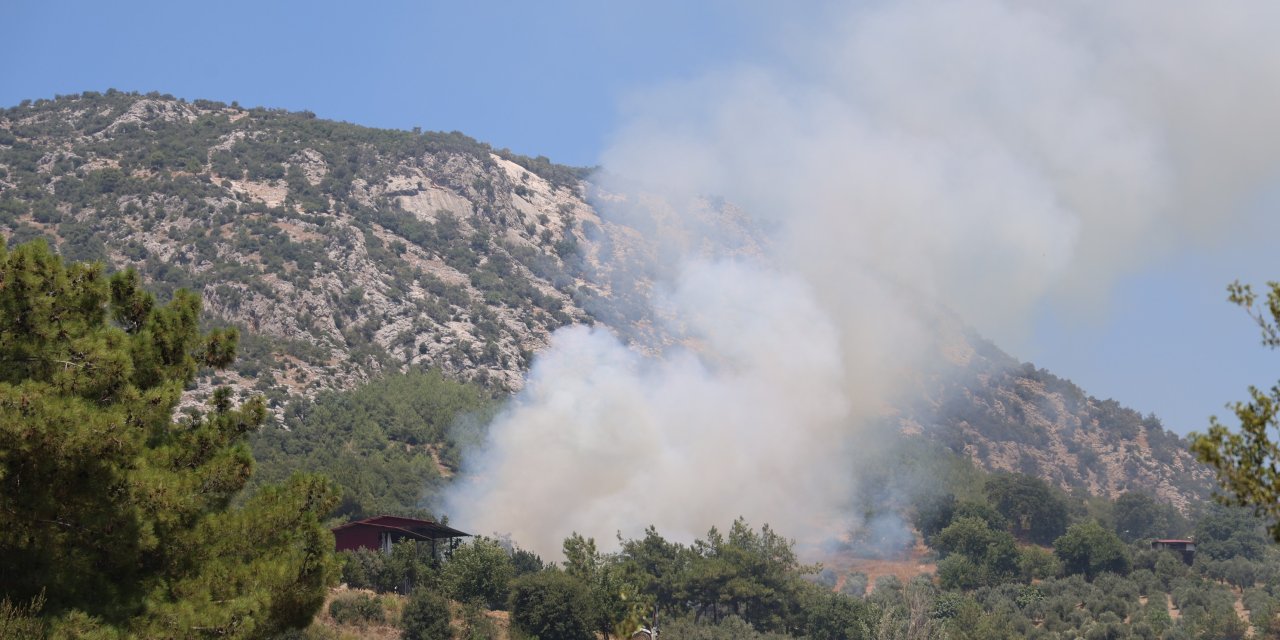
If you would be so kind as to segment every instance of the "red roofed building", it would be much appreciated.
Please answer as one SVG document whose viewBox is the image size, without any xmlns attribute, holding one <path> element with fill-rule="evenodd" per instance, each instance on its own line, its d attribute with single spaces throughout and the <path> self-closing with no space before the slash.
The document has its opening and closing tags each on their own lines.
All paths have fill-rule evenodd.
<svg viewBox="0 0 1280 640">
<path fill-rule="evenodd" d="M 362 549 L 380 550 L 385 553 L 390 553 L 394 543 L 407 539 L 418 541 L 431 540 L 434 555 L 436 540 L 445 539 L 451 540 L 472 535 L 441 524 L 426 520 L 394 516 L 384 515 L 347 523 L 332 529 L 335 539 L 336 551 Z"/>
</svg>

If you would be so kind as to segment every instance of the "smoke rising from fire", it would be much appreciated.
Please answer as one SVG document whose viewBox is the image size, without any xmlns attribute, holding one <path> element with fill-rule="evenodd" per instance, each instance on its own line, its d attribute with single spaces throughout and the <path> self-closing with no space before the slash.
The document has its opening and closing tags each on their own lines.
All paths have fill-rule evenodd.
<svg viewBox="0 0 1280 640">
<path fill-rule="evenodd" d="M 785 523 L 788 535 L 827 535 L 855 511 L 848 467 L 856 461 L 865 423 L 889 405 L 914 363 L 934 353 L 941 338 L 929 308 L 945 307 L 996 340 L 1019 338 L 1034 307 L 1050 300 L 1096 304 L 1119 277 L 1238 224 L 1251 196 L 1280 175 L 1280 40 L 1273 38 L 1280 5 L 1263 1 L 1170 4 L 1146 0 L 1074 3 L 1018 3 L 1007 0 L 870 2 L 830 11 L 806 24 L 787 23 L 773 64 L 728 69 L 633 96 L 628 117 L 603 161 L 608 170 L 661 195 L 676 212 L 692 212 L 712 194 L 737 205 L 768 238 L 764 255 L 727 257 L 705 248 L 725 243 L 703 224 L 694 228 L 705 243 L 664 243 L 672 278 L 655 283 L 654 304 L 682 342 L 657 358 L 641 356 L 604 328 L 569 328 L 557 332 L 530 372 L 528 386 L 492 426 L 486 446 L 469 457 L 468 479 L 451 491 L 445 510 L 474 530 L 508 532 L 521 544 L 554 557 L 564 536 L 574 530 L 603 540 L 640 533 L 647 524 L 683 540 L 742 514 L 753 522 Z M 597 203 L 602 219 L 635 221 L 635 198 L 624 213 L 616 199 Z M 696 247 L 671 257 L 671 246 Z"/>
</svg>

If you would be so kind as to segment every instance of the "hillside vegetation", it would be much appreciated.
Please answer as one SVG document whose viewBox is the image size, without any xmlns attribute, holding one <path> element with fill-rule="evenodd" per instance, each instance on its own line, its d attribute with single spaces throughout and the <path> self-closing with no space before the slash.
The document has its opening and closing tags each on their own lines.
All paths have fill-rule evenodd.
<svg viewBox="0 0 1280 640">
<path fill-rule="evenodd" d="M 756 529 L 740 518 L 723 530 L 714 527 L 689 545 L 669 540 L 652 527 L 639 538 L 620 539 L 618 553 L 601 552 L 594 541 L 575 534 L 563 540 L 564 562 L 552 565 L 507 541 L 479 538 L 460 547 L 443 563 L 404 543 L 391 553 L 343 552 L 343 580 L 351 587 L 389 595 L 410 579 L 415 587 L 409 600 L 340 591 L 325 617 L 301 636 L 326 639 L 336 629 L 374 629 L 391 622 L 408 632 L 454 623 L 453 629 L 413 637 L 496 637 L 500 620 L 511 637 L 546 637 L 566 639 L 623 638 L 656 619 L 664 637 L 773 640 L 929 639 L 1164 639 L 1272 637 L 1280 630 L 1280 553 L 1266 542 L 1262 522 L 1242 510 L 1212 505 L 1185 521 L 1170 507 L 1141 494 L 1126 494 L 1119 500 L 1094 503 L 1088 511 L 1074 511 L 1073 502 L 1036 478 L 994 474 L 981 483 L 983 496 L 970 500 L 941 499 L 922 503 L 914 509 L 938 571 L 905 579 L 891 575 L 876 577 L 800 563 L 790 541 L 767 525 Z M 1151 550 L 1144 534 L 1125 539 L 1134 525 L 1194 534 L 1201 547 L 1190 567 L 1176 552 Z M 1027 533 L 1018 524 L 1026 514 L 1049 515 L 1059 514 L 1048 529 Z M 407 618 L 416 601 L 420 616 Z"/>
<path fill-rule="evenodd" d="M 417 133 L 371 129 L 295 113 L 109 92 L 41 102 L 7 110 L 0 121 L 0 221 L 12 243 L 44 236 L 69 259 L 106 261 L 116 269 L 134 265 L 162 292 L 185 286 L 203 292 L 210 314 L 272 339 L 269 347 L 249 351 L 237 370 L 246 383 L 272 395 L 304 393 L 333 385 L 348 386 L 385 367 L 423 362 L 468 378 L 512 385 L 550 329 L 589 318 L 574 301 L 578 285 L 563 259 L 582 238 L 580 223 L 592 215 L 580 196 L 582 171 L 496 151 L 461 134 Z"/>
<path fill-rule="evenodd" d="M 183 402 L 193 408 L 218 385 L 228 385 L 241 396 L 264 394 L 276 426 L 287 425 L 296 432 L 260 435 L 257 452 L 271 474 L 273 455 L 336 469 L 356 463 L 315 447 L 333 437 L 399 471 L 421 473 L 427 486 L 456 466 L 456 441 L 439 423 L 414 436 L 377 418 L 343 417 L 344 427 L 314 425 L 335 396 L 387 375 L 429 370 L 482 387 L 475 397 L 495 398 L 519 388 L 532 358 L 555 328 L 572 323 L 602 323 L 649 349 L 665 340 L 639 310 L 645 275 L 664 268 L 651 232 L 601 218 L 591 203 L 600 197 L 586 171 L 498 150 L 459 133 L 381 130 L 316 118 L 313 114 L 109 91 L 25 103 L 0 112 L 0 231 L 11 245 L 42 236 L 68 259 L 102 261 L 112 270 L 134 267 L 163 300 L 181 286 L 200 292 L 205 302 L 204 324 L 241 328 L 241 357 L 230 370 L 200 372 Z M 893 411 L 894 427 L 945 445 L 989 470 L 1019 471 L 1047 478 L 1056 486 L 1114 498 L 1129 490 L 1145 490 L 1184 509 L 1206 492 L 1208 472 L 1156 418 L 1089 395 L 1073 384 L 1010 357 L 976 336 L 957 329 L 943 367 L 920 377 L 918 393 Z M 740 227 L 741 219 L 724 203 L 708 202 L 706 216 Z M 351 488 L 350 500 L 389 509 L 385 496 Z M 418 498 L 394 493 L 395 504 L 418 509 Z M 738 250 L 752 252 L 751 232 L 745 230 Z"/>
</svg>

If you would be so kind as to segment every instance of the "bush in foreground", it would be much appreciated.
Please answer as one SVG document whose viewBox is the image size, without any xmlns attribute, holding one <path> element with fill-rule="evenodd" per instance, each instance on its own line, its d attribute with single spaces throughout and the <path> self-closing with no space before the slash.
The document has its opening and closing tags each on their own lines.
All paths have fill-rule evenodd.
<svg viewBox="0 0 1280 640">
<path fill-rule="evenodd" d="M 450 613 L 448 601 L 442 596 L 426 588 L 419 588 L 413 592 L 402 614 L 401 625 L 403 640 L 447 640 L 451 639 L 450 622 Z"/>
<path fill-rule="evenodd" d="M 524 576 L 514 581 L 510 600 L 511 620 L 518 628 L 531 636 L 545 640 L 594 640 L 591 616 L 592 604 L 587 587 L 581 581 L 561 572 L 553 570 Z"/>
</svg>

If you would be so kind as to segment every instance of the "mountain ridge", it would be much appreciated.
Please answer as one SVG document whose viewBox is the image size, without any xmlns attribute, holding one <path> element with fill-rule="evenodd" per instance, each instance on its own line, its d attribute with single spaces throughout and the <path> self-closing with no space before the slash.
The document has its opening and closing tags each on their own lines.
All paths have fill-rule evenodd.
<svg viewBox="0 0 1280 640">
<path fill-rule="evenodd" d="M 231 371 L 204 374 L 188 405 L 219 383 L 266 396 L 278 412 L 288 400 L 358 385 L 405 367 L 431 368 L 505 392 L 517 391 L 534 354 L 546 346 L 552 330 L 570 324 L 604 324 L 642 349 L 658 350 L 671 340 L 642 309 L 647 270 L 662 269 L 661 252 L 645 229 L 602 219 L 592 201 L 612 197 L 588 181 L 591 172 L 492 148 L 459 133 L 392 131 L 318 119 L 313 114 L 109 91 L 26 103 L 0 112 L 0 231 L 10 243 L 44 236 L 67 257 L 136 268 L 162 293 L 183 285 L 202 292 L 208 322 L 244 327 L 243 357 Z M 959 332 L 949 368 L 923 374 L 917 398 L 893 409 L 900 428 L 944 443 L 990 470 L 1022 471 L 1110 498 L 1132 489 L 1149 491 L 1184 509 L 1205 493 L 1210 475 L 1156 419 L 1090 396 L 1071 383 L 1011 357 L 970 332 Z M 732 206 L 708 200 L 704 214 L 715 220 L 734 217 Z M 743 233 L 740 251 L 755 252 L 750 233 Z"/>
</svg>

